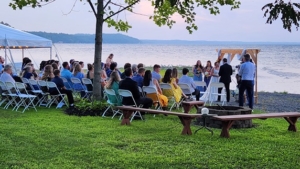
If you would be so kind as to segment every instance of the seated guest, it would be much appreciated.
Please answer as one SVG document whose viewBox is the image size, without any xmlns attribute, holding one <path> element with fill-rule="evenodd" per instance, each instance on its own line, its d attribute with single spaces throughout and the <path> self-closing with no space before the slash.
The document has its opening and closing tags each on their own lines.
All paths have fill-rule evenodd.
<svg viewBox="0 0 300 169">
<path fill-rule="evenodd" d="M 152 99 L 145 97 L 141 97 L 139 91 L 137 83 L 131 79 L 132 75 L 132 71 L 131 68 L 127 68 L 125 71 L 125 74 L 126 78 L 121 81 L 120 81 L 119 85 L 119 89 L 129 90 L 132 94 L 137 104 L 138 105 L 142 104 L 143 106 L 143 108 L 149 108 L 151 107 L 153 103 Z M 126 97 L 122 99 L 122 104 L 125 105 L 134 105 L 132 98 L 128 97 Z M 145 112 L 141 112 L 142 116 L 144 113 Z"/>
<path fill-rule="evenodd" d="M 67 62 L 63 62 L 62 67 L 63 65 L 63 70 L 62 68 L 60 76 L 66 79 L 67 79 L 69 86 L 66 86 L 71 88 L 72 88 L 72 87 L 71 83 L 72 85 L 71 78 L 73 76 L 69 69 L 70 69 L 69 63 Z"/>
<path fill-rule="evenodd" d="M 14 85 L 15 81 L 12 76 L 11 73 L 12 75 L 12 66 L 10 65 L 5 65 L 3 69 L 3 72 L 0 77 L 0 81 L 5 82 L 3 83 L 8 82 L 12 82 Z"/>
<path fill-rule="evenodd" d="M 131 64 L 129 63 L 125 63 L 124 68 L 124 72 L 122 73 L 121 74 L 121 79 L 125 79 L 126 78 L 125 73 L 125 71 L 127 68 L 131 68 Z"/>
<path fill-rule="evenodd" d="M 172 71 L 172 78 L 174 78 L 176 82 L 177 84 L 179 80 L 178 77 L 178 73 L 177 68 L 173 68 Z"/>
<path fill-rule="evenodd" d="M 122 100 L 118 92 L 119 87 L 119 83 L 121 80 L 118 72 L 114 71 L 111 74 L 110 78 L 107 83 L 105 87 L 107 89 L 113 89 L 115 91 L 116 97 L 110 96 L 112 95 L 107 95 L 109 99 L 112 103 L 117 103 L 118 106 L 122 105 L 121 100 Z"/>
<path fill-rule="evenodd" d="M 33 70 L 34 69 L 30 66 L 26 66 L 24 69 L 24 71 L 22 73 L 22 77 L 28 79 L 34 79 L 34 75 L 32 74 Z"/>
<path fill-rule="evenodd" d="M 44 68 L 46 65 L 47 61 L 42 61 L 40 64 L 40 69 L 39 67 L 40 72 L 38 76 L 40 77 L 38 78 L 41 78 L 43 74 L 44 70 Z"/>
<path fill-rule="evenodd" d="M 106 63 L 111 64 L 113 61 L 113 57 L 115 56 L 111 53 L 106 60 Z"/>
<path fill-rule="evenodd" d="M 53 70 L 59 70 L 58 66 L 55 62 L 50 65 L 53 67 Z"/>
<path fill-rule="evenodd" d="M 74 105 L 74 99 L 72 93 L 72 91 L 71 90 L 67 90 L 65 86 L 64 85 L 63 81 L 60 77 L 60 72 L 57 68 L 54 72 L 55 77 L 52 80 L 56 85 L 61 94 L 66 94 L 68 99 L 69 105 L 71 107 L 75 106 Z M 51 88 L 50 87 L 49 92 L 51 95 L 55 95 L 59 94 L 57 90 L 55 88 Z"/>
<path fill-rule="evenodd" d="M 137 65 L 135 64 L 132 65 L 133 76 L 136 76 L 138 73 Z"/>
<path fill-rule="evenodd" d="M 163 91 L 164 95 L 168 96 L 172 96 L 174 93 L 175 100 L 177 103 L 181 101 L 182 96 L 187 99 L 188 97 L 182 92 L 181 88 L 177 85 L 176 80 L 175 78 L 172 78 L 172 71 L 171 69 L 167 69 L 163 78 L 162 77 L 162 82 L 165 83 L 166 83 L 170 84 L 172 89 L 170 90 L 165 90 Z"/>
<path fill-rule="evenodd" d="M 197 87 L 195 83 L 194 84 L 194 80 L 191 77 L 187 76 L 187 74 L 189 71 L 187 68 L 183 68 L 182 72 L 183 76 L 179 79 L 179 83 L 186 84 L 189 86 L 191 94 L 196 96 L 196 100 L 199 101 L 200 95 L 200 91 L 197 89 L 195 88 Z"/>
<path fill-rule="evenodd" d="M 81 65 L 79 64 L 75 64 L 73 73 L 73 77 L 78 78 L 81 82 L 82 80 L 83 77 L 84 79 L 84 75 L 81 71 Z M 73 84 L 73 88 L 78 91 L 83 90 L 84 90 L 84 86 L 81 84 Z M 84 96 L 85 95 L 84 91 L 82 91 L 81 94 L 81 96 Z"/>
<path fill-rule="evenodd" d="M 115 70 L 115 72 L 116 70 L 119 74 L 121 78 L 121 73 L 117 68 L 117 63 L 116 62 L 112 62 L 110 65 L 109 69 L 106 71 L 107 77 L 110 77 L 111 72 Z"/>
<path fill-rule="evenodd" d="M 162 91 L 157 80 L 153 78 L 152 77 L 151 71 L 149 70 L 148 69 L 145 73 L 145 75 L 143 81 L 143 86 L 147 86 L 154 87 L 156 89 L 159 101 L 160 104 L 163 110 L 166 110 L 168 105 L 168 98 L 162 94 Z M 155 93 L 155 95 L 151 94 L 147 94 L 147 96 L 148 96 L 153 100 L 157 100 L 156 95 Z M 142 69 L 144 68 L 139 68 Z"/>
<path fill-rule="evenodd" d="M 144 65 L 143 63 L 139 63 L 137 66 L 137 70 L 138 69 L 145 66 Z"/>
<path fill-rule="evenodd" d="M 86 78 L 90 79 L 93 83 L 94 75 L 94 66 L 92 64 L 88 63 L 87 65 L 88 69 L 86 76 Z"/>
<path fill-rule="evenodd" d="M 84 67 L 84 63 L 85 62 L 81 61 L 79 63 L 81 67 L 82 70 Z"/>
<path fill-rule="evenodd" d="M 3 71 L 5 59 L 1 56 L 0 57 L 0 76 Z"/>
<path fill-rule="evenodd" d="M 145 72 L 145 68 L 141 67 L 143 68 L 139 68 L 138 73 L 137 75 L 132 77 L 132 81 L 133 79 L 136 83 L 137 81 L 138 86 L 142 88 L 143 86 L 143 79 Z"/>
<path fill-rule="evenodd" d="M 53 71 L 53 67 L 50 65 L 46 65 L 48 66 L 45 66 L 43 75 L 41 79 L 42 80 L 47 81 L 51 81 L 54 77 Z"/>
<path fill-rule="evenodd" d="M 156 79 L 159 83 L 161 80 L 161 75 L 159 74 L 160 72 L 160 67 L 161 69 L 160 65 L 155 64 L 153 67 L 152 76 L 152 78 Z"/>
<path fill-rule="evenodd" d="M 72 59 L 68 62 L 70 63 L 69 70 L 72 72 L 71 70 L 73 70 L 72 65 L 73 67 L 73 63 L 76 61 L 73 59 Z"/>
<path fill-rule="evenodd" d="M 101 78 L 100 82 L 102 87 L 104 87 L 107 83 L 107 79 L 108 79 L 105 69 L 105 64 L 103 63 L 101 63 L 101 69 L 102 67 L 101 74 Z"/>
</svg>

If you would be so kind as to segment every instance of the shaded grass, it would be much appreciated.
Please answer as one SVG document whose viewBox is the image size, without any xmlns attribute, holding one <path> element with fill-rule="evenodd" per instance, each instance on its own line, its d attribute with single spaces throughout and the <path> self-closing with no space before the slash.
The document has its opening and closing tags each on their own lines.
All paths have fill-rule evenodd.
<svg viewBox="0 0 300 169">
<path fill-rule="evenodd" d="M 231 129 L 231 139 L 219 138 L 220 129 L 213 129 L 216 135 L 212 136 L 205 130 L 200 130 L 197 134 L 190 136 L 184 136 L 180 135 L 182 127 L 177 117 L 170 116 L 166 117 L 162 116 L 153 117 L 147 114 L 147 121 L 133 121 L 131 126 L 121 126 L 119 120 L 115 119 L 98 117 L 81 117 L 64 115 L 61 110 L 40 108 L 38 112 L 28 111 L 23 114 L 0 109 L 0 168 L 296 168 L 300 162 L 300 134 L 287 131 L 287 122 L 283 119 L 253 120 L 257 127 L 250 129 Z M 196 130 L 197 126 L 193 126 L 192 131 Z"/>
</svg>

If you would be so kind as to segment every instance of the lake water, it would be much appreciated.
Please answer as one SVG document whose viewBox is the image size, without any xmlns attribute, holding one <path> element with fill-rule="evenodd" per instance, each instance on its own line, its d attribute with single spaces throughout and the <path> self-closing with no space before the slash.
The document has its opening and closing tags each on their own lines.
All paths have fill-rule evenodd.
<svg viewBox="0 0 300 169">
<path fill-rule="evenodd" d="M 217 57 L 216 49 L 229 48 L 239 48 L 243 49 L 248 48 L 257 48 L 262 50 L 258 55 L 258 91 L 265 91 L 272 92 L 276 91 L 281 92 L 286 91 L 289 93 L 300 93 L 299 87 L 300 85 L 300 45 L 261 44 L 257 45 L 244 45 L 232 44 L 209 45 L 169 45 L 137 44 L 103 44 L 103 56 L 102 60 L 105 60 L 110 53 L 114 53 L 114 60 L 118 63 L 118 67 L 122 67 L 126 62 L 135 63 L 144 63 L 147 67 L 155 64 L 168 65 L 194 65 L 197 60 L 201 60 L 204 65 L 207 60 L 216 61 Z M 93 62 L 94 44 L 55 44 L 55 48 L 53 48 L 53 58 L 57 60 L 55 57 L 56 52 L 61 57 L 63 61 L 68 61 L 73 58 L 79 61 L 84 61 L 85 65 Z M 30 49 L 24 51 L 25 57 L 32 58 L 37 66 L 43 60 L 48 60 L 50 56 L 50 52 L 49 49 Z M 21 62 L 22 58 L 22 54 L 21 50 L 10 50 L 16 62 Z M 240 63 L 235 57 L 230 65 L 237 65 Z M 4 56 L 4 51 L 0 49 L 0 55 Z M 234 81 L 230 87 L 234 89 L 235 83 Z"/>
</svg>

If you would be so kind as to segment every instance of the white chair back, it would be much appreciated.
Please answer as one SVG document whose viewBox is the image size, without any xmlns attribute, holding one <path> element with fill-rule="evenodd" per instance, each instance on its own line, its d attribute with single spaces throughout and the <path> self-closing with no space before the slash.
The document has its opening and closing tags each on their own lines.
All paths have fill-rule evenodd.
<svg viewBox="0 0 300 169">
<path fill-rule="evenodd" d="M 181 89 L 184 94 L 187 95 L 192 95 L 192 93 L 191 93 L 189 85 L 185 83 L 179 83 L 178 85 Z"/>
<path fill-rule="evenodd" d="M 82 84 L 79 78 L 72 77 L 71 80 L 72 83 L 75 84 Z"/>
<path fill-rule="evenodd" d="M 17 93 L 17 89 L 16 89 L 14 84 L 11 82 L 5 82 L 6 88 L 10 94 Z M 11 89 L 14 89 L 15 91 L 14 93 Z"/>
<path fill-rule="evenodd" d="M 0 86 L 2 90 L 7 90 L 6 87 L 5 83 L 1 81 L 0 82 Z"/>
<path fill-rule="evenodd" d="M 143 91 L 147 93 L 145 94 L 153 94 L 151 93 L 157 94 L 157 91 L 154 87 L 150 86 L 143 86 Z"/>
<path fill-rule="evenodd" d="M 92 81 L 90 79 L 86 78 L 82 78 L 82 83 L 86 85 L 93 85 Z"/>
<path fill-rule="evenodd" d="M 28 95 L 28 92 L 27 92 L 25 84 L 23 83 L 16 82 L 15 85 L 15 86 L 19 92 L 19 93 Z"/>
<path fill-rule="evenodd" d="M 210 82 L 210 87 L 223 88 L 225 87 L 224 83 L 216 82 L 212 82 L 211 84 Z"/>
<path fill-rule="evenodd" d="M 170 84 L 166 83 L 160 83 L 160 86 L 163 91 L 164 89 L 167 90 L 171 90 L 172 88 Z"/>
<path fill-rule="evenodd" d="M 197 87 L 198 86 L 203 87 L 207 87 L 206 83 L 203 81 L 194 81 Z"/>
<path fill-rule="evenodd" d="M 68 80 L 64 77 L 60 77 L 63 81 L 64 83 L 68 83 Z"/>
<path fill-rule="evenodd" d="M 138 107 L 137 106 L 135 99 L 134 99 L 132 94 L 129 90 L 119 89 L 118 91 L 120 96 L 123 98 L 124 97 L 131 97 L 134 103 L 134 106 Z"/>
</svg>

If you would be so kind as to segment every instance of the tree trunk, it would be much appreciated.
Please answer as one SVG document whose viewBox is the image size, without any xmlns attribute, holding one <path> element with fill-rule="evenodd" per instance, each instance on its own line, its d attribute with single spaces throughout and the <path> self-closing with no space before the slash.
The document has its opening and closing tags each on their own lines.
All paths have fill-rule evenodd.
<svg viewBox="0 0 300 169">
<path fill-rule="evenodd" d="M 94 72 L 93 91 L 93 95 L 95 100 L 100 100 L 102 97 L 100 81 L 101 83 L 101 74 L 102 66 L 101 68 L 102 49 L 102 45 L 103 21 L 103 0 L 98 0 L 97 9 L 96 27 L 95 38 L 95 43 L 94 62 Z"/>
</svg>

